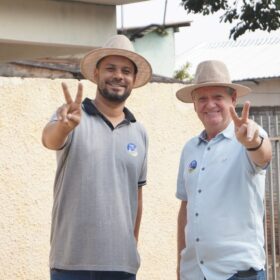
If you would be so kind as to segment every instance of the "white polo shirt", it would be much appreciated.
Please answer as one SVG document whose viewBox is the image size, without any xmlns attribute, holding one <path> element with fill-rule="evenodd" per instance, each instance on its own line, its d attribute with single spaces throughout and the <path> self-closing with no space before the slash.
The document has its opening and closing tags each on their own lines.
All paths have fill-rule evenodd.
<svg viewBox="0 0 280 280">
<path fill-rule="evenodd" d="M 265 261 L 263 223 L 264 207 L 263 203 L 265 191 L 265 175 L 266 171 L 256 166 L 249 158 L 245 148 L 239 143 L 235 136 L 234 126 L 232 122 L 226 129 L 208 142 L 203 139 L 203 133 L 187 142 L 182 152 L 178 176 L 176 197 L 187 202 L 187 224 L 185 231 L 186 248 L 181 253 L 181 280 L 203 280 L 204 276 L 208 280 L 224 280 L 229 278 L 238 271 L 252 268 L 259 270 L 264 268 Z M 264 130 L 260 128 L 261 136 L 267 136 Z"/>
</svg>

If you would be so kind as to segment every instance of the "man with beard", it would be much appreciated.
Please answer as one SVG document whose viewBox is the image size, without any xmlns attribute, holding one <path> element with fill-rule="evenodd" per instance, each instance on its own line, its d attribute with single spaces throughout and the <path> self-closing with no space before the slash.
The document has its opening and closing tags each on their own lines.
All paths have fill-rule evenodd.
<svg viewBox="0 0 280 280">
<path fill-rule="evenodd" d="M 133 115 L 124 105 L 133 88 L 143 86 L 150 80 L 152 72 L 151 67 L 145 58 L 134 52 L 131 42 L 124 35 L 116 35 L 109 39 L 102 48 L 96 49 L 85 55 L 81 62 L 81 71 L 83 75 L 97 85 L 96 95 L 94 100 L 86 98 L 82 103 L 82 84 L 79 83 L 76 97 L 73 101 L 65 83 L 61 83 L 66 103 L 57 109 L 56 113 L 43 130 L 42 141 L 45 147 L 57 151 L 57 170 L 54 185 L 54 201 L 52 215 L 51 244 L 50 258 L 51 280 L 125 280 L 131 280 L 136 279 L 136 274 L 140 264 L 140 260 L 137 249 L 137 243 L 142 211 L 142 188 L 146 183 L 148 141 L 145 129 L 138 123 Z"/>
</svg>

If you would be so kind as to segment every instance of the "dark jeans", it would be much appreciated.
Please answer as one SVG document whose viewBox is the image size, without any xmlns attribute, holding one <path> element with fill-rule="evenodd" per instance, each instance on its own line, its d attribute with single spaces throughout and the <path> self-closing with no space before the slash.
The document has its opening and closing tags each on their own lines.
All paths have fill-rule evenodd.
<svg viewBox="0 0 280 280">
<path fill-rule="evenodd" d="M 75 271 L 67 270 L 55 269 L 51 269 L 50 276 L 51 276 L 50 280 L 136 280 L 136 275 L 124 272 L 108 271 Z"/>
<path fill-rule="evenodd" d="M 227 280 L 266 280 L 266 276 L 264 270 L 256 271 L 254 269 L 250 269 L 247 271 L 240 271 L 232 276 Z M 204 279 L 206 280 L 206 278 Z"/>
</svg>

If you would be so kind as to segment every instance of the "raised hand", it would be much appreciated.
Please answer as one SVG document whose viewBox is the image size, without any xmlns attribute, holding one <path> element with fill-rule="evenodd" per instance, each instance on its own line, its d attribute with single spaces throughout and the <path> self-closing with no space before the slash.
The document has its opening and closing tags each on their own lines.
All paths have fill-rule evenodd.
<svg viewBox="0 0 280 280">
<path fill-rule="evenodd" d="M 230 107 L 230 113 L 235 126 L 235 131 L 236 137 L 240 143 L 246 147 L 247 148 L 255 147 L 259 140 L 259 133 L 258 126 L 253 120 L 249 119 L 249 115 L 250 103 L 249 101 L 246 101 L 242 110 L 242 112 L 241 117 L 238 116 L 234 108 L 235 107 Z"/>
<path fill-rule="evenodd" d="M 64 83 L 62 83 L 62 87 L 66 103 L 59 107 L 56 113 L 59 121 L 64 125 L 72 129 L 77 126 L 80 122 L 81 118 L 81 106 L 83 91 L 83 87 L 81 83 L 78 84 L 78 89 L 74 102 L 69 92 L 67 85 Z"/>
</svg>

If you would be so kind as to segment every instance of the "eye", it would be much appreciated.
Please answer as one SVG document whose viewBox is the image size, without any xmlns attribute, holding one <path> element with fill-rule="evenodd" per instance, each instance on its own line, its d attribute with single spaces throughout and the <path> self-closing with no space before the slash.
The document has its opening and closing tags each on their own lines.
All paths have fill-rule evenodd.
<svg viewBox="0 0 280 280">
<path fill-rule="evenodd" d="M 207 98 L 205 97 L 199 97 L 198 100 L 198 102 L 202 103 L 207 101 Z"/>
<path fill-rule="evenodd" d="M 133 72 L 129 69 L 123 69 L 123 73 L 126 75 L 128 75 L 132 73 Z"/>
<path fill-rule="evenodd" d="M 105 68 L 107 69 L 106 70 L 110 72 L 114 71 L 114 68 L 110 66 Z"/>
<path fill-rule="evenodd" d="M 219 95 L 219 94 L 215 96 L 215 99 L 218 100 L 222 100 L 223 99 L 223 95 Z"/>
</svg>

